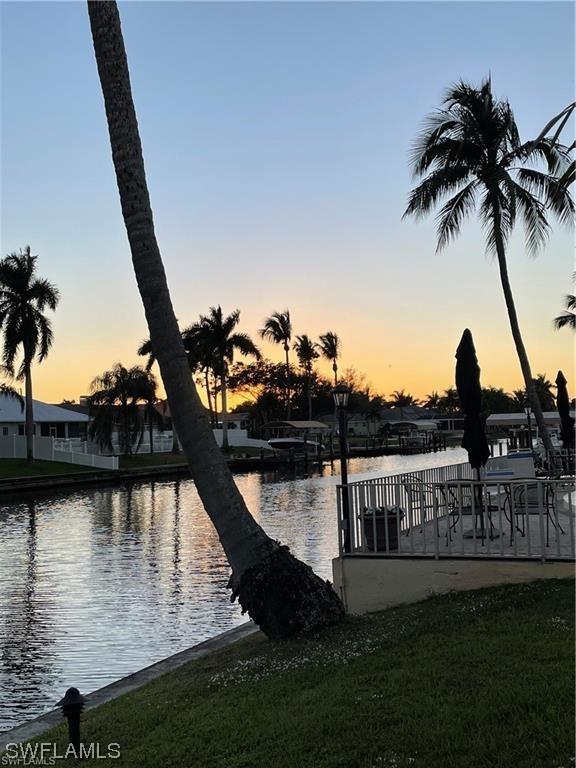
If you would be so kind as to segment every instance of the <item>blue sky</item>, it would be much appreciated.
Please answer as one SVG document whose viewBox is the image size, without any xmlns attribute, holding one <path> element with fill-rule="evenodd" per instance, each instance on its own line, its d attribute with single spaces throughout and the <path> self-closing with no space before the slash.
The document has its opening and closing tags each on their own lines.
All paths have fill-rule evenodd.
<svg viewBox="0 0 576 768">
<path fill-rule="evenodd" d="M 535 2 L 271 3 L 127 2 L 120 8 L 158 236 L 179 320 L 186 325 L 213 304 L 221 303 L 225 312 L 240 307 L 243 329 L 254 335 L 269 312 L 290 307 L 297 333 L 339 332 L 344 342 L 343 365 L 355 365 L 383 393 L 403 387 L 419 394 L 453 385 L 454 350 L 466 325 L 474 334 L 485 382 L 511 389 L 521 383 L 495 264 L 485 253 L 480 227 L 472 221 L 464 227 L 463 236 L 440 255 L 435 255 L 434 222 L 401 221 L 411 183 L 407 154 L 425 115 L 438 106 L 445 88 L 460 77 L 475 82 L 490 72 L 496 94 L 510 98 L 522 136 L 529 138 L 574 97 L 574 10 L 571 3 Z M 60 287 L 63 301 L 55 317 L 56 344 L 49 360 L 36 372 L 37 394 L 49 400 L 82 395 L 92 377 L 117 361 L 136 363 L 135 348 L 147 332 L 130 262 L 110 156 L 103 106 L 84 2 L 2 3 L 1 238 L 2 255 L 30 242 L 42 272 Z M 533 369 L 553 377 L 560 366 L 572 378 L 571 334 L 553 332 L 551 322 L 569 288 L 573 262 L 572 234 L 555 226 L 547 249 L 535 260 L 525 254 L 520 230 L 510 246 L 510 272 Z M 281 359 L 279 351 L 264 347 L 271 356 Z"/>
</svg>

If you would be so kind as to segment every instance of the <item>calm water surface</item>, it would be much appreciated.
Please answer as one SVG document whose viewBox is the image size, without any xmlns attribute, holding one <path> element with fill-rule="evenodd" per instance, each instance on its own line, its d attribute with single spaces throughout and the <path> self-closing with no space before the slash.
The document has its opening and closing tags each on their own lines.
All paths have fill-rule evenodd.
<svg viewBox="0 0 576 768">
<path fill-rule="evenodd" d="M 192 480 L 182 479 L 52 493 L 13 503 L 0 503 L 0 730 L 5 730 L 52 708 L 70 685 L 87 693 L 244 621 L 238 606 L 230 603 L 226 586 L 230 572 L 213 529 L 199 501 Z M 339 481 L 339 463 L 309 477 L 251 472 L 235 478 L 251 511 L 269 535 L 280 540 L 324 578 L 331 578 L 331 559 L 336 555 L 337 543 L 334 487 Z M 456 448 L 435 454 L 353 459 L 349 468 L 357 479 L 464 461 L 465 451 Z"/>
</svg>

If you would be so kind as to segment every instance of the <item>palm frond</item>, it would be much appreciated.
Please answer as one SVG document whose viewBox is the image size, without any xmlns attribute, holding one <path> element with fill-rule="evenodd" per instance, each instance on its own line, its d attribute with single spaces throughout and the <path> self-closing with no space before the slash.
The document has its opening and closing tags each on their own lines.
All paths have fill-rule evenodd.
<svg viewBox="0 0 576 768">
<path fill-rule="evenodd" d="M 477 188 L 478 182 L 474 179 L 462 189 L 443 206 L 437 217 L 438 226 L 437 227 L 437 244 L 436 253 L 441 250 L 453 239 L 458 235 L 463 220 L 475 207 Z"/>
</svg>

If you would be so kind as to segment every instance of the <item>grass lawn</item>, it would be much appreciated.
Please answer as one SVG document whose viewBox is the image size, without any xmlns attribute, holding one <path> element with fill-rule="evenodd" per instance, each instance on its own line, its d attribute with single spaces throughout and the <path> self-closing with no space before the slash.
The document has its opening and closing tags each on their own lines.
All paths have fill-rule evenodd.
<svg viewBox="0 0 576 768">
<path fill-rule="evenodd" d="M 37 460 L 30 464 L 24 459 L 0 459 L 0 479 L 4 479 L 26 477 L 31 477 L 43 475 L 66 475 L 85 471 L 94 472 L 93 468 L 68 463 L 44 461 Z"/>
<path fill-rule="evenodd" d="M 129 456 L 119 456 L 119 469 L 124 469 L 143 468 L 161 466 L 186 464 L 186 458 L 183 453 L 177 454 L 166 452 L 160 453 L 146 453 Z"/>
<path fill-rule="evenodd" d="M 572 768 L 574 720 L 574 583 L 568 579 L 450 594 L 367 617 L 355 618 L 306 640 L 272 644 L 259 635 L 209 657 L 201 659 L 83 717 L 83 741 L 120 744 L 121 756 L 113 765 L 142 768 L 370 768 Z M 62 727 L 38 741 L 58 740 L 60 750 L 66 750 Z M 102 759 L 82 763 L 102 765 Z"/>
</svg>

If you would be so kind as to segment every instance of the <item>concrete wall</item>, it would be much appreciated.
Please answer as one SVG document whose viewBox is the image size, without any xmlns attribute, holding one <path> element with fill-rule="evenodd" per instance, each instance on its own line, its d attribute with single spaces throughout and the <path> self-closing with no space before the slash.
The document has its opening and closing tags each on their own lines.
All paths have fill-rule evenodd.
<svg viewBox="0 0 576 768">
<path fill-rule="evenodd" d="M 516 583 L 545 578 L 559 578 L 575 576 L 575 564 L 570 562 L 515 561 L 467 559 L 433 559 L 358 557 L 347 557 L 333 559 L 333 583 L 348 612 L 359 614 L 381 610 L 404 603 L 416 602 L 431 596 L 455 590 L 459 591 L 508 583 Z"/>
</svg>

